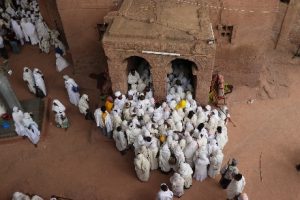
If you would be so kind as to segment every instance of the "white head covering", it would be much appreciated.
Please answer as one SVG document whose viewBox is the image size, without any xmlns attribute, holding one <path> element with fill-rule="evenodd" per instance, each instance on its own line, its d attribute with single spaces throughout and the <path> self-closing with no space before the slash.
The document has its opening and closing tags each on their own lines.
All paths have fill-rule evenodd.
<svg viewBox="0 0 300 200">
<path fill-rule="evenodd" d="M 53 102 L 53 104 L 55 103 L 59 109 L 61 111 L 65 111 L 65 107 L 58 99 L 54 99 Z M 54 105 L 52 106 L 52 110 L 54 110 Z"/>
<path fill-rule="evenodd" d="M 87 94 L 83 94 L 82 97 L 83 98 L 87 100 L 88 100 L 88 95 Z"/>
<path fill-rule="evenodd" d="M 64 80 L 67 80 L 71 78 L 67 75 L 65 75 L 63 76 Z"/>
<path fill-rule="evenodd" d="M 210 105 L 206 105 L 205 107 L 207 111 L 211 111 L 211 106 Z"/>
<path fill-rule="evenodd" d="M 56 58 L 60 58 L 62 56 L 60 54 L 56 53 L 55 54 Z"/>
<path fill-rule="evenodd" d="M 30 119 L 31 117 L 29 113 L 27 112 L 24 113 L 24 118 L 26 119 Z"/>
<path fill-rule="evenodd" d="M 116 91 L 115 93 L 115 97 L 117 97 L 121 96 L 121 92 L 120 91 Z"/>
</svg>

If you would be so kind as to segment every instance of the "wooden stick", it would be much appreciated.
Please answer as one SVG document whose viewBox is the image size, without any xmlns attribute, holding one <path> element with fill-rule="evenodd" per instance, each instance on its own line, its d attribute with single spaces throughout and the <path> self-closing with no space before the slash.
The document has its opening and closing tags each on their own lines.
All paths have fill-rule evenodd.
<svg viewBox="0 0 300 200">
<path fill-rule="evenodd" d="M 260 174 L 260 178 L 261 182 L 263 182 L 262 171 L 262 153 L 261 151 L 259 162 Z"/>
</svg>

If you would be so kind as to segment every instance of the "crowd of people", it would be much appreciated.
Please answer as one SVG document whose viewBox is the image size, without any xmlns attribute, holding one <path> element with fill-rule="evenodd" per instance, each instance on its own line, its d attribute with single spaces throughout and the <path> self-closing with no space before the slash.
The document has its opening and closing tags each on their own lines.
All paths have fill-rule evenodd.
<svg viewBox="0 0 300 200">
<path fill-rule="evenodd" d="M 105 136 L 114 139 L 117 150 L 124 154 L 131 149 L 135 152 L 134 165 L 137 176 L 140 181 L 145 182 L 149 180 L 152 170 L 159 170 L 164 174 L 172 174 L 170 180 L 171 191 L 166 183 L 161 184 L 157 199 L 162 200 L 173 199 L 173 195 L 179 197 L 184 195 L 185 190 L 191 187 L 194 180 L 203 181 L 209 177 L 215 179 L 217 175 L 221 173 L 220 185 L 227 191 L 227 199 L 235 199 L 244 200 L 248 198 L 243 191 L 246 183 L 244 178 L 237 168 L 237 163 L 234 159 L 222 168 L 223 158 L 223 150 L 228 142 L 227 123 L 230 119 L 229 111 L 226 106 L 214 108 L 209 105 L 203 107 L 198 105 L 193 96 L 193 90 L 191 79 L 186 76 L 184 65 L 173 66 L 173 72 L 167 76 L 167 92 L 166 101 L 160 103 L 153 98 L 152 81 L 147 63 L 142 63 L 135 69 L 130 70 L 128 77 L 128 92 L 126 96 L 119 91 L 114 92 L 114 97 L 109 96 L 106 100 L 105 104 L 94 111 L 90 109 L 88 94 L 80 94 L 80 89 L 75 80 L 66 75 L 64 76 L 65 86 L 71 104 L 78 107 L 79 112 L 88 120 L 94 120 L 97 126 Z M 36 0 L 6 0 L 4 4 L 0 4 L 0 12 L 1 16 L 0 23 L 0 52 L 3 58 L 7 59 L 8 55 L 5 49 L 4 40 L 15 43 L 10 44 L 14 52 L 18 52 L 18 44 L 22 45 L 29 41 L 32 45 L 38 45 L 42 52 L 49 53 L 51 44 L 55 46 L 57 71 L 61 71 L 69 65 L 63 57 L 66 52 L 64 45 L 58 38 L 59 34 L 56 30 L 50 30 L 43 20 Z M 40 132 L 30 113 L 24 112 L 15 106 L 12 114 L 17 134 L 24 137 L 28 137 L 33 144 L 37 145 L 40 137 Z M 36 68 L 32 71 L 29 67 L 24 67 L 23 78 L 31 92 L 41 99 L 47 95 L 46 86 L 42 72 Z M 52 101 L 52 110 L 55 115 L 55 120 L 57 127 L 67 129 L 69 125 L 69 121 L 66 115 L 66 108 L 57 98 Z"/>
<path fill-rule="evenodd" d="M 66 87 L 71 89 L 69 93 L 70 100 L 74 105 L 78 105 L 81 113 L 84 114 L 86 119 L 96 120 L 96 124 L 104 135 L 115 140 L 116 148 L 124 155 L 129 149 L 133 149 L 135 153 L 134 165 L 137 176 L 140 181 L 144 182 L 148 181 L 151 175 L 151 171 L 157 169 L 166 174 L 173 173 L 170 179 L 172 193 L 168 188 L 166 184 L 162 184 L 161 189 L 158 195 L 158 199 L 170 199 L 173 194 L 180 198 L 184 193 L 184 189 L 188 189 L 192 186 L 193 178 L 198 181 L 204 181 L 207 177 L 214 178 L 221 172 L 222 176 L 220 183 L 223 189 L 227 189 L 227 195 L 228 199 L 246 199 L 245 194 L 242 193 L 245 185 L 245 179 L 239 172 L 236 166 L 237 162 L 234 160 L 226 166 L 222 168 L 223 155 L 222 151 L 228 141 L 227 129 L 226 125 L 230 117 L 227 106 L 221 108 L 215 109 L 208 105 L 204 108 L 198 106 L 192 95 L 193 88 L 190 79 L 186 78 L 181 66 L 175 67 L 173 73 L 168 75 L 168 94 L 166 98 L 166 102 L 156 102 L 153 96 L 153 92 L 151 88 L 151 79 L 149 71 L 143 62 L 136 70 L 130 70 L 128 77 L 128 86 L 129 90 L 126 96 L 119 91 L 115 92 L 114 97 L 107 97 L 105 104 L 101 107 L 96 109 L 93 117 L 89 108 L 88 96 L 85 94 L 80 97 L 76 89 L 72 90 L 78 86 L 73 79 L 70 81 L 72 86 Z M 142 71 L 141 75 L 138 71 Z"/>
<path fill-rule="evenodd" d="M 54 47 L 56 54 L 56 67 L 57 71 L 61 71 L 69 65 L 67 61 L 63 57 L 66 53 L 66 49 L 63 43 L 59 39 L 60 34 L 56 29 L 51 30 L 44 21 L 39 9 L 38 0 L 6 0 L 4 1 L 0 1 L 0 53 L 2 57 L 6 60 L 8 59 L 8 52 L 6 48 L 7 45 L 10 46 L 13 53 L 18 53 L 21 51 L 20 47 L 27 43 L 35 46 L 36 44 L 40 48 L 41 52 L 49 53 L 52 45 Z"/>
<path fill-rule="evenodd" d="M 137 70 L 130 70 L 128 77 L 128 94 L 124 95 L 119 91 L 114 92 L 114 97 L 108 96 L 104 105 L 98 108 L 93 112 L 90 108 L 88 94 L 80 94 L 80 89 L 75 80 L 66 75 L 64 76 L 65 86 L 71 104 L 78 107 L 79 112 L 84 115 L 86 120 L 94 120 L 97 126 L 105 136 L 114 139 L 117 150 L 124 154 L 132 148 L 135 154 L 134 163 L 136 173 L 139 180 L 145 182 L 149 180 L 152 170 L 159 170 L 163 173 L 168 174 L 172 173 L 170 179 L 171 191 L 166 184 L 162 184 L 157 199 L 161 200 L 170 199 L 174 196 L 181 197 L 187 189 L 191 187 L 194 180 L 203 181 L 209 177 L 215 179 L 217 175 L 221 173 L 220 185 L 227 190 L 227 199 L 247 199 L 243 193 L 245 179 L 238 169 L 236 160 L 234 159 L 222 168 L 223 156 L 223 151 L 228 141 L 227 124 L 230 117 L 227 106 L 213 108 L 208 105 L 204 107 L 197 105 L 192 93 L 193 89 L 190 80 L 181 69 L 182 66 L 174 67 L 173 73 L 168 75 L 168 92 L 165 102 L 156 102 L 153 96 L 152 85 L 149 69 L 142 64 Z M 55 120 L 58 127 L 67 129 L 69 125 L 65 106 L 57 99 L 53 99 L 52 110 L 55 114 Z M 21 111 L 16 109 L 13 114 L 16 126 L 16 132 L 22 134 L 24 128 L 37 127 L 31 123 L 29 127 L 22 122 Z M 26 79 L 30 92 L 37 86 L 32 87 L 32 83 Z M 29 72 L 28 67 L 23 71 Z M 31 140 L 35 145 L 37 141 Z M 144 73 L 140 75 L 139 71 Z"/>
</svg>

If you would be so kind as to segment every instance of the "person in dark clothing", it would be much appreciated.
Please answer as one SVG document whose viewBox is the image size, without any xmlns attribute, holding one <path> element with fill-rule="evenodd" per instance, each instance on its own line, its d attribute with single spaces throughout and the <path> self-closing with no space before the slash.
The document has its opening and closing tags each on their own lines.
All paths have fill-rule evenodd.
<svg viewBox="0 0 300 200">
<path fill-rule="evenodd" d="M 19 46 L 18 41 L 14 32 L 13 31 L 9 31 L 6 35 L 5 37 L 5 41 L 6 39 L 10 45 L 12 49 L 12 52 L 16 54 L 20 53 L 20 49 Z"/>
<path fill-rule="evenodd" d="M 4 40 L 2 36 L 0 34 L 0 51 L 1 57 L 3 57 L 6 61 L 8 58 L 8 54 L 4 44 Z"/>
</svg>

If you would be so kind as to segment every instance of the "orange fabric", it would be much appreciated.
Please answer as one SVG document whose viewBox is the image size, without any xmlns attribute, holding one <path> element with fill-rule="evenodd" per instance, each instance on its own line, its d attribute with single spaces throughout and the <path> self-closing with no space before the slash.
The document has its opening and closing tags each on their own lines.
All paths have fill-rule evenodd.
<svg viewBox="0 0 300 200">
<path fill-rule="evenodd" d="M 111 111 L 113 108 L 113 103 L 107 100 L 105 103 L 106 110 L 109 112 L 111 112 Z"/>
</svg>

